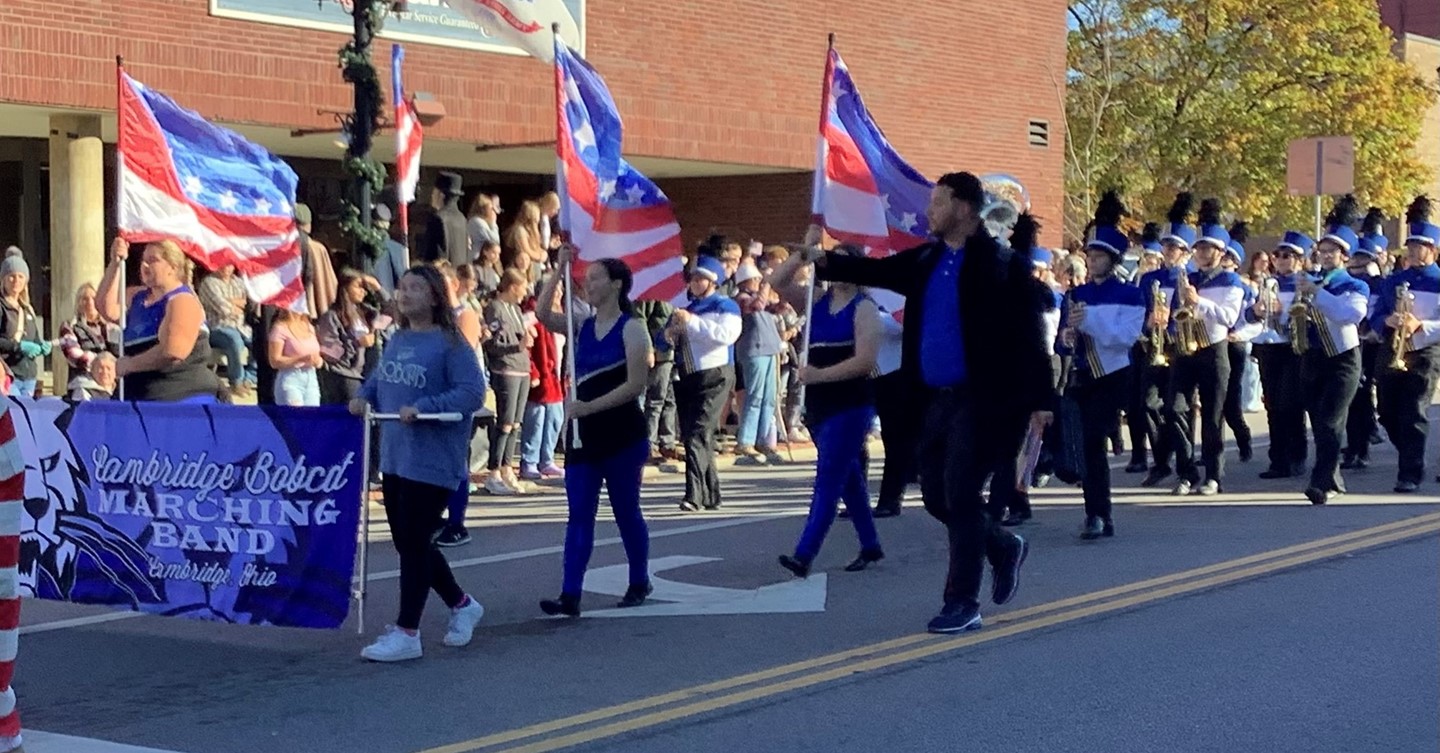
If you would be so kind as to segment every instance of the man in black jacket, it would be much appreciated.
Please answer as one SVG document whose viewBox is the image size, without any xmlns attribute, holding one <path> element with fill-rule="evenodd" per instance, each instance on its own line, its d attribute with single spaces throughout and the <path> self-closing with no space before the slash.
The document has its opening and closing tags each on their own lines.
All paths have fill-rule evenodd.
<svg viewBox="0 0 1440 753">
<path fill-rule="evenodd" d="M 919 456 L 922 494 L 927 511 L 948 527 L 950 555 L 943 611 L 929 623 L 930 632 L 951 633 L 980 628 L 979 595 L 986 557 L 993 567 L 992 601 L 1001 605 L 1013 597 L 1029 544 L 1022 538 L 996 525 L 986 511 L 982 485 L 1000 462 L 1016 459 L 1027 429 L 1040 430 L 1051 421 L 1052 369 L 1043 334 L 1042 309 L 1049 292 L 1030 275 L 1029 247 L 1033 245 L 1034 223 L 1027 215 L 1016 226 L 1013 252 L 986 232 L 979 216 L 986 198 L 980 180 L 969 172 L 945 174 L 934 188 L 927 212 L 933 242 L 877 260 L 816 253 L 817 278 L 888 289 L 906 296 L 902 367 L 925 392 Z"/>
<path fill-rule="evenodd" d="M 432 191 L 431 206 L 435 209 L 428 221 L 425 235 L 418 249 L 418 260 L 428 263 L 446 258 L 454 267 L 473 261 L 469 243 L 469 235 L 465 217 L 458 206 L 463 193 L 462 179 L 460 175 L 450 172 L 441 172 Z"/>
</svg>

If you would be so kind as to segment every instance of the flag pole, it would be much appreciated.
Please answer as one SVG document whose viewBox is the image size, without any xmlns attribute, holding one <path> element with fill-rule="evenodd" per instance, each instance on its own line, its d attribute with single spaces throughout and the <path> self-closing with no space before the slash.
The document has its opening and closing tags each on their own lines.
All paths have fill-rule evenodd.
<svg viewBox="0 0 1440 753">
<path fill-rule="evenodd" d="M 564 177 L 564 166 L 561 154 L 561 140 L 564 135 L 560 126 L 561 120 L 564 116 L 562 97 L 560 47 L 563 43 L 559 35 L 560 27 L 559 22 L 550 24 L 555 52 L 554 77 L 556 115 L 556 175 L 557 192 L 562 198 L 560 211 L 562 219 L 560 231 L 564 242 L 568 245 L 571 237 L 569 230 L 568 193 L 563 185 Z M 575 364 L 575 335 L 572 263 L 570 259 L 576 250 L 572 249 L 561 269 L 563 288 L 563 299 L 562 310 L 566 325 L 566 374 L 570 382 L 569 391 L 573 400 L 576 383 Z M 571 435 L 570 447 L 578 449 L 582 447 L 578 420 L 571 420 L 569 424 Z M 542 305 L 552 305 L 549 301 Z"/>
<path fill-rule="evenodd" d="M 117 237 L 121 236 L 121 209 L 123 198 L 123 136 L 125 129 L 123 125 L 123 56 L 116 54 L 116 103 L 117 125 L 115 155 L 115 197 L 114 201 L 115 223 Z M 119 326 L 121 330 L 119 345 L 119 357 L 125 357 L 125 330 L 127 322 L 127 301 L 126 301 L 128 261 L 122 259 L 117 277 L 117 294 L 119 298 Z M 125 380 L 120 378 L 117 382 L 118 398 L 123 401 L 125 396 Z"/>
<path fill-rule="evenodd" d="M 812 225 L 819 225 L 823 229 L 823 214 L 822 195 L 825 165 L 826 145 L 825 131 L 829 116 L 830 87 L 833 76 L 833 53 L 836 35 L 832 32 L 828 35 L 826 59 L 822 89 L 822 100 L 818 124 L 815 175 L 812 184 Z M 811 337 L 816 278 L 816 266 L 811 262 L 806 287 L 806 296 L 801 350 L 799 354 L 800 369 L 807 367 Z M 800 385 L 799 402 L 803 406 L 807 386 L 803 380 Z M 816 245 L 821 241 L 817 237 Z"/>
</svg>

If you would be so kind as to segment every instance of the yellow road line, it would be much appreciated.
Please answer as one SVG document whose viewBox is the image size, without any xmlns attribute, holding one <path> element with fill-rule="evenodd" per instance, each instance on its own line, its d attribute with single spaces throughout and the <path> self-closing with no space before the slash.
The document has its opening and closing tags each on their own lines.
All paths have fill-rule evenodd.
<svg viewBox="0 0 1440 753">
<path fill-rule="evenodd" d="M 1329 537 L 1010 612 L 990 621 L 998 627 L 956 638 L 916 634 L 632 701 L 564 718 L 421 751 L 425 753 L 467 753 L 657 707 L 685 701 L 865 657 L 875 658 L 745 691 L 713 697 L 588 730 L 508 749 L 504 753 L 538 753 L 557 750 L 768 696 L 1045 627 L 1240 580 L 1360 549 L 1440 531 L 1440 513 L 1434 513 Z M 1147 592 L 1109 603 L 1104 600 L 1139 591 Z M 1203 576 L 1213 576 L 1176 586 L 1169 585 Z M 1057 613 L 1025 622 L 1030 616 Z M 1223 575 L 1213 575 L 1237 568 L 1246 568 Z M 916 646 L 900 653 L 885 653 Z"/>
</svg>

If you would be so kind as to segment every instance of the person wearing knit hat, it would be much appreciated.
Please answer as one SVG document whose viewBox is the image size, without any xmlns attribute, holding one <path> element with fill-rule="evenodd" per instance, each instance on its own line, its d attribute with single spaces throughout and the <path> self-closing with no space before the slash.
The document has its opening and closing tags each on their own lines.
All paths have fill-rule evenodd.
<svg viewBox="0 0 1440 753">
<path fill-rule="evenodd" d="M 1071 378 L 1067 396 L 1078 405 L 1084 474 L 1082 480 L 1085 516 L 1080 535 L 1084 540 L 1113 536 L 1110 472 L 1106 444 L 1113 426 L 1126 400 L 1130 383 L 1130 347 L 1140 338 L 1145 318 L 1146 304 L 1143 290 L 1122 281 L 1115 273 L 1130 242 L 1118 226 L 1125 209 L 1115 191 L 1106 191 L 1097 208 L 1093 231 L 1086 245 L 1089 280 L 1070 291 L 1064 304 L 1057 351 L 1071 355 Z"/>
<path fill-rule="evenodd" d="M 1360 338 L 1361 368 L 1359 383 L 1348 412 L 1345 433 L 1346 437 L 1341 466 L 1342 470 L 1355 470 L 1367 468 L 1371 443 L 1381 441 L 1378 435 L 1375 400 L 1375 374 L 1380 348 L 1380 336 L 1370 327 L 1368 315 L 1358 326 Z M 1379 261 L 1389 258 L 1389 243 L 1381 228 L 1385 220 L 1383 209 L 1372 206 L 1362 220 L 1359 245 L 1351 254 L 1347 270 L 1352 277 L 1366 284 L 1369 289 L 1367 311 L 1373 311 L 1377 304 L 1384 278 L 1380 270 Z"/>
<path fill-rule="evenodd" d="M 1224 438 L 1223 410 L 1230 369 L 1227 346 L 1229 331 L 1237 325 L 1246 293 L 1238 274 L 1222 269 L 1222 259 L 1231 236 L 1221 222 L 1219 200 L 1209 199 L 1203 201 L 1199 216 L 1201 227 L 1193 248 L 1197 271 L 1188 274 L 1186 284 L 1176 291 L 1170 310 L 1188 313 L 1188 321 L 1171 318 L 1171 333 L 1181 339 L 1172 362 L 1170 383 L 1164 407 L 1171 445 L 1174 449 L 1179 480 L 1173 492 L 1177 497 L 1196 493 L 1208 497 L 1221 492 L 1224 475 Z M 1190 422 L 1197 394 L 1200 405 L 1201 466 L 1196 465 Z"/>
<path fill-rule="evenodd" d="M 1367 285 L 1351 276 L 1345 269 L 1351 252 L 1359 248 L 1359 239 L 1351 226 L 1358 217 L 1358 206 L 1352 196 L 1346 196 L 1337 202 L 1328 219 L 1326 233 L 1316 244 L 1315 256 L 1322 272 L 1319 280 L 1303 277 L 1297 281 L 1297 294 L 1305 303 L 1304 342 L 1300 342 L 1301 360 L 1301 385 L 1315 445 L 1315 460 L 1304 495 L 1312 504 L 1321 505 L 1346 491 L 1340 472 L 1341 447 L 1350 406 L 1359 384 L 1362 363 L 1358 325 L 1366 316 L 1370 291 Z"/>
<path fill-rule="evenodd" d="M 1247 321 L 1242 317 L 1229 331 L 1226 348 L 1230 369 L 1223 412 L 1224 420 L 1236 442 L 1239 459 L 1242 463 L 1249 462 L 1253 456 L 1252 434 L 1245 417 L 1245 395 L 1247 378 L 1253 380 L 1255 388 L 1258 392 L 1258 374 L 1250 359 L 1253 338 L 1261 332 L 1261 325 Z M 1246 254 L 1244 244 L 1248 239 L 1248 225 L 1243 221 L 1235 221 L 1228 231 L 1230 239 L 1226 246 L 1221 264 L 1225 269 L 1238 275 Z M 1243 310 L 1251 307 L 1257 301 L 1257 289 L 1241 276 L 1241 284 L 1244 291 Z"/>
<path fill-rule="evenodd" d="M 1126 473 L 1148 473 L 1140 485 L 1147 488 L 1157 486 L 1172 474 L 1173 447 L 1170 438 L 1172 434 L 1166 423 L 1168 414 L 1163 408 L 1171 374 L 1170 366 L 1175 350 L 1175 340 L 1168 320 L 1169 306 L 1162 303 L 1171 301 L 1182 277 L 1187 273 L 1186 267 L 1196 236 L 1195 228 L 1188 224 L 1194 201 L 1191 192 L 1181 192 L 1167 212 L 1167 222 L 1159 236 L 1161 267 L 1141 276 L 1138 285 L 1146 297 L 1147 311 L 1146 332 L 1137 352 L 1141 366 L 1127 415 L 1140 424 L 1149 441 L 1153 462 L 1147 466 L 1143 443 L 1133 442 L 1131 462 L 1126 466 Z M 1152 344 L 1157 340 L 1163 343 L 1163 351 L 1155 354 Z M 1163 304 L 1157 307 L 1156 298 Z"/>
<path fill-rule="evenodd" d="M 742 314 L 742 332 L 735 345 L 735 360 L 743 388 L 741 408 L 736 433 L 736 465 L 763 465 L 783 462 L 775 447 L 778 388 L 778 358 L 784 347 L 775 315 L 769 309 L 769 289 L 764 287 L 762 274 L 752 259 L 743 257 L 733 276 L 737 291 L 734 298 Z"/>
<path fill-rule="evenodd" d="M 735 382 L 733 347 L 743 330 L 741 312 L 734 300 L 718 293 L 718 286 L 729 275 L 720 259 L 702 254 L 696 260 L 688 280 L 689 306 L 674 312 L 666 331 L 666 338 L 675 345 L 676 363 L 679 379 L 676 385 L 676 403 L 685 455 L 686 492 L 679 506 L 686 511 L 718 509 L 722 503 L 718 472 L 715 466 L 716 438 L 723 409 L 733 390 Z"/>
<path fill-rule="evenodd" d="M 52 352 L 52 344 L 44 339 L 38 328 L 38 320 L 30 302 L 29 287 L 30 269 L 21 249 L 12 245 L 6 249 L 4 258 L 0 262 L 0 357 L 13 378 L 9 394 L 31 397 L 35 394 L 41 360 Z"/>
<path fill-rule="evenodd" d="M 1406 267 L 1391 274 L 1384 283 L 1371 318 L 1371 328 L 1381 333 L 1380 365 L 1377 386 L 1379 420 L 1398 453 L 1397 493 L 1413 493 L 1418 489 L 1424 474 L 1424 452 L 1429 430 L 1427 414 L 1440 372 L 1440 269 L 1436 263 L 1437 248 L 1440 244 L 1440 227 L 1431 218 L 1431 200 L 1421 195 L 1408 207 L 1406 219 Z M 1397 297 L 1403 297 L 1408 311 L 1396 312 Z M 1391 368 L 1390 364 L 1400 364 L 1405 368 Z"/>
</svg>

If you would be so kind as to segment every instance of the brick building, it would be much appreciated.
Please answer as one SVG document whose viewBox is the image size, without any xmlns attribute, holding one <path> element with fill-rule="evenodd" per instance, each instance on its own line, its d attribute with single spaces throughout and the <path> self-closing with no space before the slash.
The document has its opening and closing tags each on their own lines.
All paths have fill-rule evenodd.
<svg viewBox="0 0 1440 753">
<path fill-rule="evenodd" d="M 1394 53 L 1402 60 L 1409 64 L 1428 86 L 1440 92 L 1440 0 L 1379 0 L 1382 21 L 1395 35 Z M 1422 115 L 1421 133 L 1417 148 L 1418 155 L 1431 172 L 1426 190 L 1431 197 L 1440 197 L 1440 97 Z"/>
<path fill-rule="evenodd" d="M 920 0 L 889 14 L 862 0 L 813 0 L 646 3 L 567 0 L 582 27 L 584 54 L 606 78 L 626 121 L 626 152 L 671 195 L 689 243 L 714 228 L 745 239 L 796 239 L 806 223 L 826 31 L 833 33 L 873 113 L 899 151 L 930 177 L 953 168 L 1011 173 L 1027 184 L 1040 218 L 1054 218 L 1046 238 L 1058 241 L 1062 183 L 1065 4 L 1060 0 L 1005 4 L 965 0 Z M 336 208 L 344 182 L 335 133 L 294 133 L 333 127 L 352 100 L 335 64 L 350 18 L 335 0 L 8 0 L 0 6 L 0 243 L 19 243 L 31 258 L 37 292 L 73 290 L 78 281 L 99 279 L 111 224 L 116 54 L 136 78 L 287 158 L 302 177 L 300 198 L 315 207 L 321 227 Z M 510 207 L 553 184 L 553 94 L 550 68 L 491 42 L 437 0 L 410 0 L 408 15 L 390 19 L 374 53 L 385 82 L 390 40 L 406 44 L 406 88 L 433 97 L 447 113 L 427 134 L 422 182 L 442 167 L 464 173 L 467 185 L 499 193 Z M 376 139 L 376 157 L 393 159 L 393 140 L 384 132 Z M 55 295 L 51 316 L 69 315 L 69 294 Z"/>
</svg>

